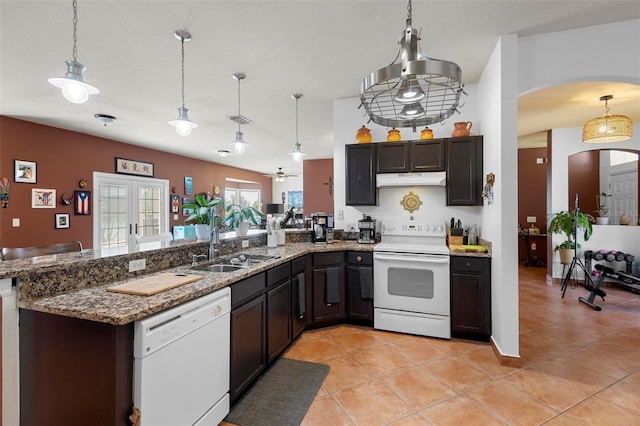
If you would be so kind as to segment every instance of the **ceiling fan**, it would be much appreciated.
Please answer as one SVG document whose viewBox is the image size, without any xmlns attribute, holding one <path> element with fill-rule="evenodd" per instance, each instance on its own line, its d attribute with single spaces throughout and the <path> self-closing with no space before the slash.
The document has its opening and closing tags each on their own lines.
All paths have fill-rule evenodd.
<svg viewBox="0 0 640 426">
<path fill-rule="evenodd" d="M 276 183 L 277 182 L 284 182 L 285 178 L 290 177 L 296 177 L 299 175 L 290 175 L 285 173 L 282 169 L 282 167 L 279 167 L 277 172 L 274 174 L 266 174 L 263 176 L 269 177 L 273 177 Z"/>
</svg>

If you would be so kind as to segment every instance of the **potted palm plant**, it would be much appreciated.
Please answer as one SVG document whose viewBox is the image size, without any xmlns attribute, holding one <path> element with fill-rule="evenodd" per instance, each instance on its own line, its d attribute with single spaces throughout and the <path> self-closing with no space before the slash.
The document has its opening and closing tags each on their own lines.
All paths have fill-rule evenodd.
<svg viewBox="0 0 640 426">
<path fill-rule="evenodd" d="M 576 217 L 575 211 L 561 211 L 561 212 L 550 215 L 548 233 L 553 233 L 564 234 L 567 239 L 563 242 L 555 246 L 554 251 L 559 251 L 562 264 L 570 264 L 572 257 L 572 251 L 576 248 L 580 248 L 580 244 L 577 241 L 577 230 L 575 229 Z M 577 214 L 577 227 L 583 231 L 583 237 L 585 241 L 589 240 L 592 234 L 592 223 L 596 221 L 591 215 L 579 212 Z"/>
<path fill-rule="evenodd" d="M 596 219 L 596 223 L 600 225 L 605 225 L 609 224 L 609 218 L 608 216 L 609 212 L 607 200 L 607 197 L 611 197 L 611 194 L 607 194 L 604 192 L 599 193 L 601 194 L 596 195 L 596 201 L 597 209 L 595 212 L 598 216 Z"/>
<path fill-rule="evenodd" d="M 226 216 L 223 223 L 228 226 L 230 230 L 235 230 L 239 236 L 243 236 L 247 234 L 249 223 L 258 224 L 260 219 L 264 216 L 262 212 L 251 206 L 242 207 L 241 205 L 235 204 L 230 204 L 226 206 Z"/>
<path fill-rule="evenodd" d="M 207 201 L 207 197 L 202 193 L 196 195 L 193 203 L 187 203 L 183 204 L 183 208 L 192 209 L 193 211 L 184 221 L 185 223 L 190 222 L 195 224 L 197 240 L 209 240 L 211 232 L 211 210 L 222 203 L 221 198 L 213 198 Z"/>
</svg>

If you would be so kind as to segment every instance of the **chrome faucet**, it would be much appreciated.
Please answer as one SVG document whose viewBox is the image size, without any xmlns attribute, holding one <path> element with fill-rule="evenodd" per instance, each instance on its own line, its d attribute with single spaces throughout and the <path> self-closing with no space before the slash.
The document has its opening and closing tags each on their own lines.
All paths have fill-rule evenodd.
<svg viewBox="0 0 640 426">
<path fill-rule="evenodd" d="M 192 266 L 197 266 L 198 264 L 198 259 L 202 259 L 206 258 L 206 255 L 204 254 L 198 254 L 200 255 L 193 254 L 192 257 Z"/>
<path fill-rule="evenodd" d="M 210 236 L 209 257 L 209 261 L 213 261 L 215 259 L 219 252 L 218 248 L 216 247 L 220 241 L 220 236 L 219 229 L 217 225 L 219 219 L 221 219 L 220 216 L 214 213 L 214 208 L 211 208 L 210 214 L 211 220 L 210 224 L 211 230 Z"/>
</svg>

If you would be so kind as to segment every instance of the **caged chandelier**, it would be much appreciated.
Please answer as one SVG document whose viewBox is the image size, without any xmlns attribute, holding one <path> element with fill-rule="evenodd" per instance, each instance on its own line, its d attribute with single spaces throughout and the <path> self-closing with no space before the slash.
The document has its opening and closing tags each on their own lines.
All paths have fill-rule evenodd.
<svg viewBox="0 0 640 426">
<path fill-rule="evenodd" d="M 57 77 L 48 79 L 49 83 L 56 87 L 61 88 L 63 96 L 70 102 L 78 104 L 85 103 L 88 99 L 90 94 L 95 94 L 100 93 L 98 89 L 84 81 L 83 73 L 87 67 L 77 61 L 77 1 L 73 0 L 73 49 L 72 53 L 73 59 L 65 62 L 67 66 L 67 71 L 64 77 Z"/>
<path fill-rule="evenodd" d="M 361 103 L 372 121 L 377 124 L 389 127 L 410 127 L 414 128 L 440 122 L 450 117 L 458 108 L 461 93 L 464 93 L 460 66 L 452 62 L 431 58 L 422 51 L 418 44 L 420 38 L 417 30 L 412 27 L 412 2 L 408 0 L 406 28 L 399 42 L 400 48 L 397 56 L 391 64 L 370 74 L 362 81 L 360 89 Z"/>
<path fill-rule="evenodd" d="M 178 118 L 175 120 L 169 121 L 169 125 L 175 127 L 178 134 L 182 136 L 187 136 L 191 134 L 193 128 L 197 128 L 198 124 L 190 120 L 188 114 L 189 110 L 185 107 L 184 96 L 184 42 L 192 39 L 191 35 L 189 32 L 182 30 L 176 30 L 173 35 L 181 42 L 181 72 L 182 78 L 181 82 L 182 106 L 178 108 Z"/>
</svg>

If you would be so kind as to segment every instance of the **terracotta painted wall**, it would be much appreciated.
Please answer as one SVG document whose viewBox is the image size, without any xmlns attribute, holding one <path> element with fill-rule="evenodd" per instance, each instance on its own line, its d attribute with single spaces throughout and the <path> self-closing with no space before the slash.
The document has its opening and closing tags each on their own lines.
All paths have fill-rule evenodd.
<svg viewBox="0 0 640 426">
<path fill-rule="evenodd" d="M 193 177 L 193 193 L 212 191 L 212 186 L 226 187 L 238 184 L 226 185 L 225 177 L 231 177 L 258 182 L 261 189 L 263 204 L 272 203 L 272 180 L 259 173 L 122 143 L 107 139 L 0 116 L 0 175 L 10 178 L 10 199 L 8 208 L 0 210 L 0 246 L 14 247 L 44 245 L 61 242 L 80 240 L 85 248 L 92 248 L 92 227 L 93 215 L 75 217 L 72 205 L 64 206 L 59 203 L 60 195 L 64 193 L 66 198 L 72 196 L 74 190 L 79 190 L 78 181 L 83 178 L 88 184 L 85 189 L 93 192 L 92 171 L 115 173 L 115 156 L 154 163 L 155 177 L 170 180 L 170 188 L 175 187 L 176 193 L 182 197 L 184 193 L 184 176 Z M 31 188 L 56 188 L 58 198 L 55 209 L 31 209 Z M 37 184 L 30 184 L 13 182 L 15 159 L 37 161 Z M 55 213 L 70 213 L 70 229 L 55 229 L 54 224 Z M 183 224 L 182 214 L 175 220 L 170 214 L 170 227 Z M 20 218 L 21 225 L 17 228 L 12 227 L 12 218 Z"/>
<path fill-rule="evenodd" d="M 334 192 L 332 185 L 334 180 L 333 173 L 333 159 L 323 159 L 321 160 L 305 160 L 303 163 L 303 173 L 304 177 L 303 186 L 303 195 L 304 215 L 309 216 L 314 212 L 324 212 L 333 214 L 334 204 L 333 196 Z"/>
<path fill-rule="evenodd" d="M 523 228 L 529 228 L 532 224 L 527 222 L 527 216 L 536 216 L 535 226 L 539 228 L 541 233 L 546 233 L 547 177 L 548 164 L 545 160 L 541 165 L 536 163 L 537 158 L 547 159 L 547 148 L 531 148 L 527 149 L 518 149 L 518 221 Z M 536 245 L 536 251 L 531 253 L 543 262 L 547 256 L 547 249 L 546 244 L 542 241 L 538 241 Z M 523 240 L 519 240 L 519 260 L 523 262 L 526 258 L 526 248 Z"/>
<path fill-rule="evenodd" d="M 580 152 L 569 156 L 568 161 L 568 169 L 571 175 L 568 185 L 569 194 L 568 198 L 569 202 L 569 208 L 573 211 L 575 204 L 575 195 L 578 194 L 578 206 L 582 212 L 594 215 L 596 207 L 596 196 L 599 192 L 600 183 L 599 176 L 600 163 L 599 150 Z"/>
</svg>

